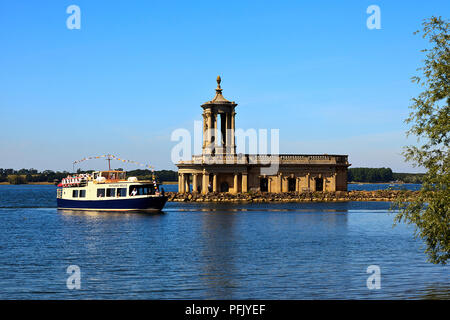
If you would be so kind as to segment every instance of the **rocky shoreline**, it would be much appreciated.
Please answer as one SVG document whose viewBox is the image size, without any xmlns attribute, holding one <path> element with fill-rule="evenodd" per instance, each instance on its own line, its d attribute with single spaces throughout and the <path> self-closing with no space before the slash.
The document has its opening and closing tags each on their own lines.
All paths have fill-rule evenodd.
<svg viewBox="0 0 450 320">
<path fill-rule="evenodd" d="M 409 199 L 414 198 L 418 193 L 418 191 L 383 190 L 378 190 L 374 191 L 348 191 L 326 192 L 294 193 L 296 192 L 275 194 L 271 193 L 242 193 L 238 194 L 220 193 L 210 193 L 206 194 L 166 192 L 169 201 L 174 202 L 252 202 L 256 203 L 267 202 L 335 202 L 358 201 L 394 201 L 400 193 L 405 192 Z"/>
</svg>

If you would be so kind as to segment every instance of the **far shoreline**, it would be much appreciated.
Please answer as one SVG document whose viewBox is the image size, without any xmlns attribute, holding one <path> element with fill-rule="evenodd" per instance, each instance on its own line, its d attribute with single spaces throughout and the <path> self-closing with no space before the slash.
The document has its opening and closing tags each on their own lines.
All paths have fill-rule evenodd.
<svg viewBox="0 0 450 320">
<path fill-rule="evenodd" d="M 380 184 L 390 184 L 394 185 L 413 184 L 421 184 L 419 183 L 415 183 L 395 182 L 349 182 L 348 184 L 358 185 L 375 184 L 375 185 Z M 55 183 L 53 182 L 30 182 L 23 184 L 11 184 L 8 182 L 0 182 L 0 185 L 55 185 Z M 176 181 L 165 181 L 160 183 L 162 184 L 160 185 L 175 185 L 179 183 Z"/>
<path fill-rule="evenodd" d="M 57 185 L 53 182 L 31 182 L 20 184 L 11 184 L 8 182 L 0 182 L 0 185 L 55 185 L 55 186 Z M 166 182 L 161 182 L 161 185 L 175 185 L 179 183 L 176 181 L 168 181 Z"/>
</svg>

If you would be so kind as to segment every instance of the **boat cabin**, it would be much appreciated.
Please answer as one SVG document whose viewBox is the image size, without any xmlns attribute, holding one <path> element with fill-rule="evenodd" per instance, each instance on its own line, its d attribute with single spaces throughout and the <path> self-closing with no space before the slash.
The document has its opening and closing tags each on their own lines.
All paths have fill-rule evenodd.
<svg viewBox="0 0 450 320">
<path fill-rule="evenodd" d="M 122 171 L 114 170 L 109 170 L 107 171 L 97 171 L 93 173 L 93 178 L 94 180 L 98 180 L 115 181 L 126 180 L 126 172 Z"/>
</svg>

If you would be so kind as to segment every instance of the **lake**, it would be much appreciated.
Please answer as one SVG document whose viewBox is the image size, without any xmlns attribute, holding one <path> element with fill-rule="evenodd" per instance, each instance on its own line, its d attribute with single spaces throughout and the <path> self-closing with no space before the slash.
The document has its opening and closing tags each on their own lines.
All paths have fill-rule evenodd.
<svg viewBox="0 0 450 320">
<path fill-rule="evenodd" d="M 427 263 L 421 241 L 414 239 L 412 226 L 403 225 L 393 227 L 393 213 L 389 213 L 389 202 L 227 204 L 197 203 L 168 203 L 161 214 L 123 213 L 95 213 L 59 211 L 55 208 L 56 187 L 49 185 L 0 185 L 0 299 L 431 299 L 450 299 L 450 267 Z M 80 289 L 68 289 L 66 282 L 70 275 L 66 272 L 69 265 L 79 266 L 81 273 Z M 379 266 L 381 288 L 369 290 L 366 283 L 370 275 L 366 269 L 372 265 Z M 166 186 L 166 191 L 172 191 L 173 186 Z"/>
</svg>

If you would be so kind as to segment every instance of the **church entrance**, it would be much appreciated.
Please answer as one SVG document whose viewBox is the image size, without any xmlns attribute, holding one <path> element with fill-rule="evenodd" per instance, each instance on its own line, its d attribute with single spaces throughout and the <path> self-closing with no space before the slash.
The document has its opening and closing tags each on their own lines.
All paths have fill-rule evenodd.
<svg viewBox="0 0 450 320">
<path fill-rule="evenodd" d="M 288 181 L 288 191 L 291 192 L 295 192 L 296 190 L 296 179 L 294 178 L 289 178 Z"/>
<path fill-rule="evenodd" d="M 268 178 L 261 178 L 260 181 L 260 191 L 263 192 L 268 192 Z"/>
<path fill-rule="evenodd" d="M 323 178 L 316 178 L 315 180 L 316 186 L 315 191 L 323 191 Z"/>
<path fill-rule="evenodd" d="M 220 192 L 228 192 L 229 190 L 229 186 L 227 182 L 222 182 L 220 185 Z"/>
</svg>

